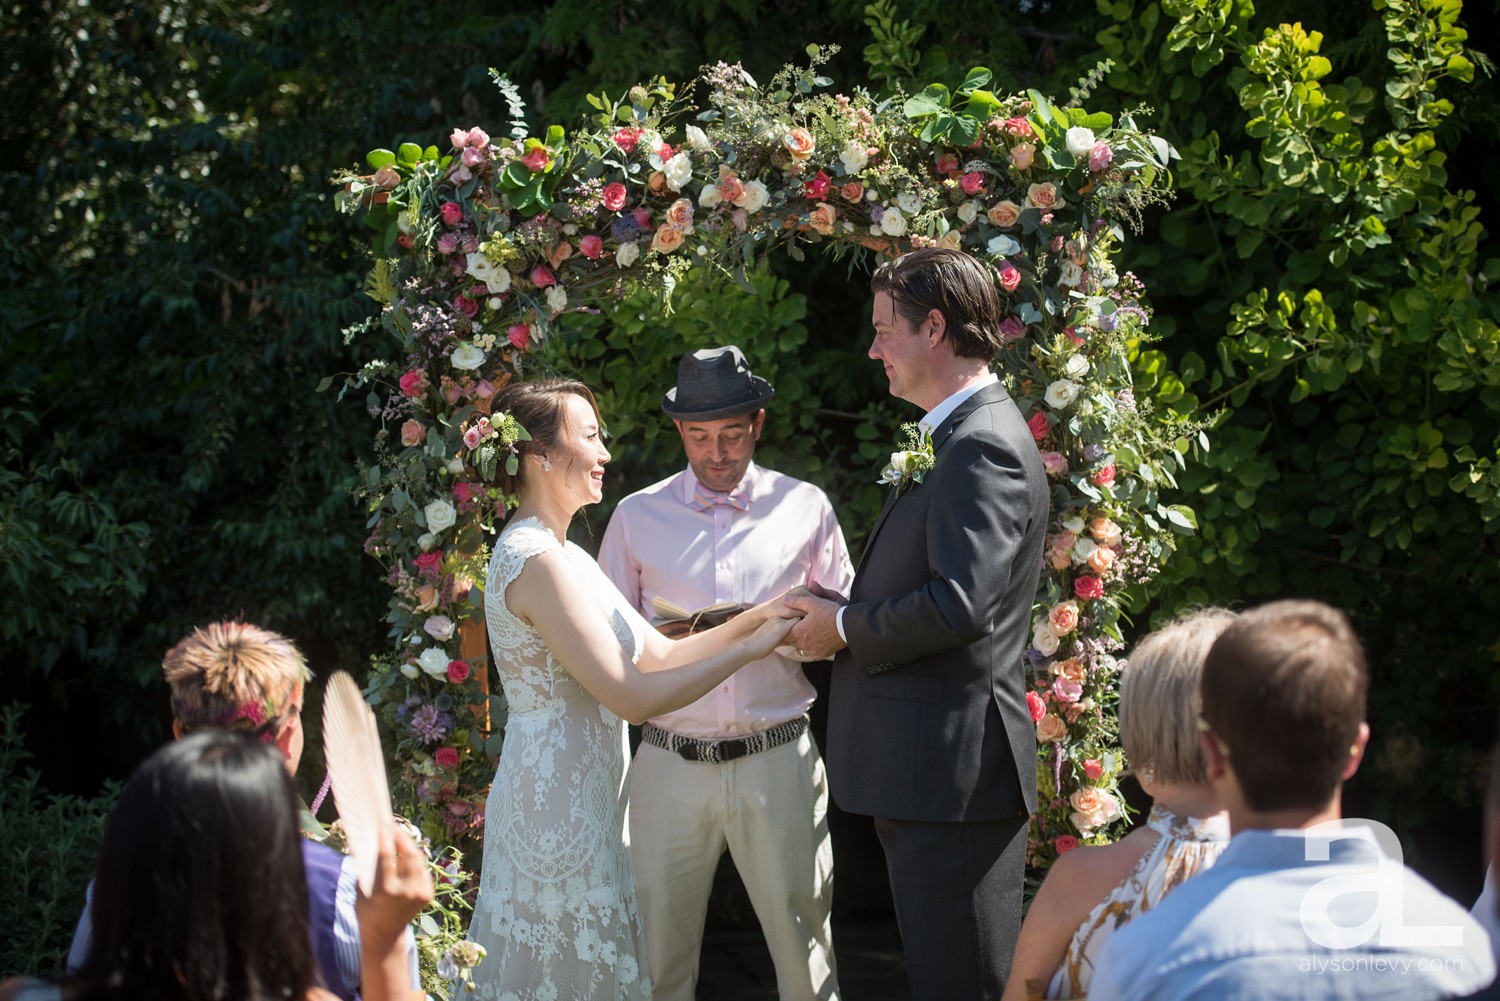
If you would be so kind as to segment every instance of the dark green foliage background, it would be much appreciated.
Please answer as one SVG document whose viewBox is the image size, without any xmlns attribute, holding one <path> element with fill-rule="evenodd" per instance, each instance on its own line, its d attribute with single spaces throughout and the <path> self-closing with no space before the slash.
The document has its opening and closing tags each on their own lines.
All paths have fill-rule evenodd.
<svg viewBox="0 0 1500 1001">
<path fill-rule="evenodd" d="M 1176 379 L 1178 407 L 1226 409 L 1213 447 L 1183 484 L 1202 524 L 1135 623 L 1191 602 L 1252 603 L 1287 594 L 1324 597 L 1352 611 L 1373 653 L 1375 752 L 1353 791 L 1361 807 L 1404 831 L 1478 803 L 1500 681 L 1500 568 L 1493 493 L 1467 496 L 1448 485 L 1463 437 L 1479 456 L 1495 457 L 1500 408 L 1494 374 L 1462 389 L 1436 387 L 1435 335 L 1404 304 L 1408 270 L 1465 267 L 1474 290 L 1463 308 L 1493 324 L 1498 308 L 1483 276 L 1496 186 L 1497 85 L 1491 75 L 1432 84 L 1455 108 L 1436 133 L 1449 162 L 1430 190 L 1478 192 L 1470 253 L 1417 239 L 1412 207 L 1394 203 L 1383 223 L 1398 239 L 1329 265 L 1331 208 L 1267 175 L 1229 192 L 1208 165 L 1257 154 L 1236 54 L 1214 63 L 1166 47 L 1175 16 L 1139 1 L 895 2 L 870 16 L 857 0 L 506 3 L 165 0 L 88 7 L 61 0 L 2 0 L 0 21 L 0 449 L 0 678 L 33 709 L 22 724 L 49 786 L 86 793 L 123 774 L 167 729 L 159 655 L 193 624 L 238 614 L 296 637 L 322 676 L 384 648 L 384 585 L 362 549 L 364 519 L 352 491 L 374 427 L 357 398 L 314 393 L 318 381 L 394 348 L 377 334 L 341 335 L 373 308 L 358 291 L 367 262 L 360 222 L 335 213 L 327 178 L 375 146 L 440 143 L 456 124 L 502 132 L 506 109 L 486 70 L 506 71 L 530 101 L 531 126 L 580 120 L 588 91 L 613 94 L 653 73 L 685 82 L 706 62 L 739 60 L 762 81 L 812 41 L 844 46 L 826 70 L 840 88 L 956 78 L 971 64 L 995 70 L 995 90 L 1034 88 L 1060 96 L 1108 53 L 1116 66 L 1088 103 L 1104 110 L 1153 105 L 1152 123 L 1185 154 L 1175 206 L 1149 219 L 1125 261 L 1152 289 L 1161 341 L 1140 362 L 1143 386 Z M 897 423 L 916 415 L 886 398 L 877 367 L 865 361 L 867 293 L 845 261 L 775 261 L 751 274 L 756 296 L 716 277 L 681 286 L 667 318 L 636 302 L 565 328 L 543 360 L 600 386 L 616 458 L 607 491 L 613 499 L 676 468 L 681 452 L 657 405 L 683 349 L 735 339 L 778 388 L 761 459 L 828 488 L 854 543 L 880 503 L 873 479 Z M 1384 32 L 1367 4 L 1341 0 L 1315 6 L 1272 0 L 1249 17 L 1250 40 L 1284 20 L 1322 31 L 1335 82 L 1355 73 L 1379 95 L 1391 74 Z M 1324 347 L 1309 354 L 1244 305 L 1257 289 L 1290 293 L 1298 310 L 1312 288 L 1332 307 Z M 1392 127 L 1378 98 L 1358 125 L 1366 141 Z M 1358 297 L 1380 309 L 1379 338 L 1353 318 Z M 587 513 L 588 530 L 601 534 L 608 508 Z M 1263 211 L 1262 240 L 1242 236 Z M 1428 467 L 1435 446 L 1451 467 Z M 1389 362 L 1370 364 L 1376 340 Z"/>
</svg>

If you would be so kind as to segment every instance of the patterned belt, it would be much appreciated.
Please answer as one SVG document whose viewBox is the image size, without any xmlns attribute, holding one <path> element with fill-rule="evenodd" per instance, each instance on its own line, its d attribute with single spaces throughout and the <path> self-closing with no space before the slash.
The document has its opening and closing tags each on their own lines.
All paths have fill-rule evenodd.
<svg viewBox="0 0 1500 1001">
<path fill-rule="evenodd" d="M 743 738 L 713 740 L 688 737 L 664 730 L 648 722 L 642 725 L 641 735 L 644 742 L 677 754 L 687 761 L 714 763 L 726 762 L 767 750 L 798 739 L 808 730 L 809 718 L 804 715 Z"/>
</svg>

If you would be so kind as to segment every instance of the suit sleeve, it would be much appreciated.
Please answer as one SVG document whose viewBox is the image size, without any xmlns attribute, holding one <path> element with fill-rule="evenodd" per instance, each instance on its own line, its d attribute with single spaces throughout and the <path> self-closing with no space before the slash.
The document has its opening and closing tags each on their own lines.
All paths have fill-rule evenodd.
<svg viewBox="0 0 1500 1001">
<path fill-rule="evenodd" d="M 632 608 L 640 609 L 641 585 L 640 568 L 631 550 L 626 522 L 625 502 L 621 501 L 613 514 L 602 539 L 598 556 L 598 564 L 605 574 L 624 596 Z"/>
<path fill-rule="evenodd" d="M 950 440 L 921 489 L 932 489 L 926 524 L 927 581 L 914 591 L 850 605 L 843 616 L 847 640 L 856 663 L 862 667 L 877 663 L 905 664 L 969 646 L 994 630 L 1003 596 L 1009 591 L 1017 557 L 1031 518 L 1031 487 L 1019 455 L 1000 436 L 986 430 Z"/>
</svg>

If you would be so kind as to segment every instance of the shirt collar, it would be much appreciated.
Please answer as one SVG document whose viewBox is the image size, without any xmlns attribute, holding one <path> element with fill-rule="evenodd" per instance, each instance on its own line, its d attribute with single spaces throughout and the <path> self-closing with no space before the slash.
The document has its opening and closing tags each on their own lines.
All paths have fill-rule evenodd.
<svg viewBox="0 0 1500 1001">
<path fill-rule="evenodd" d="M 992 371 L 987 371 L 983 377 L 952 394 L 927 413 L 919 422 L 921 429 L 930 436 L 960 405 L 980 390 L 998 382 L 998 376 Z"/>
<path fill-rule="evenodd" d="M 759 473 L 757 465 L 752 461 L 748 467 L 744 476 L 731 492 L 739 491 L 743 493 L 748 503 L 753 501 L 755 494 L 755 487 Z M 682 479 L 681 501 L 686 505 L 691 505 L 695 494 L 700 484 L 690 466 L 684 472 Z"/>
</svg>

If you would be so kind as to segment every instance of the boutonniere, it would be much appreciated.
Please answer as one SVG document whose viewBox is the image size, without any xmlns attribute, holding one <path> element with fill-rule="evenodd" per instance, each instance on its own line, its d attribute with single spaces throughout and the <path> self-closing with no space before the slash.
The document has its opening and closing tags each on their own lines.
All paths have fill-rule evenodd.
<svg viewBox="0 0 1500 1001">
<path fill-rule="evenodd" d="M 892 453 L 889 463 L 883 468 L 878 482 L 884 485 L 894 485 L 898 496 L 913 485 L 921 482 L 926 472 L 934 467 L 935 459 L 930 435 L 913 422 L 901 426 L 901 436 L 906 448 Z"/>
</svg>

